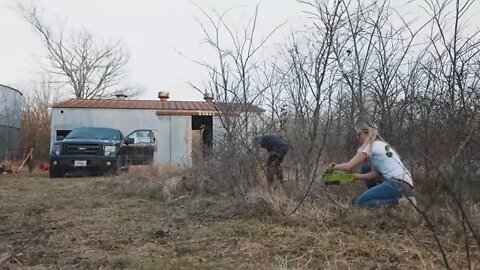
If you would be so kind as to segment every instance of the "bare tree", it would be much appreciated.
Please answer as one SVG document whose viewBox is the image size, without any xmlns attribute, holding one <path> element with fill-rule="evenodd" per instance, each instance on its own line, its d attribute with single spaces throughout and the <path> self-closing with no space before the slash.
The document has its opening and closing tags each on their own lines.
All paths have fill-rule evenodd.
<svg viewBox="0 0 480 270">
<path fill-rule="evenodd" d="M 290 88 L 289 94 L 298 106 L 297 110 L 301 115 L 297 116 L 301 118 L 306 116 L 308 120 L 303 128 L 308 132 L 309 145 L 307 152 L 312 153 L 318 144 L 320 136 L 319 129 L 322 122 L 322 113 L 326 113 L 329 108 L 334 87 L 337 82 L 335 77 L 338 71 L 336 67 L 332 65 L 334 53 L 334 41 L 343 22 L 341 18 L 342 8 L 342 1 L 315 1 L 315 3 L 310 3 L 301 1 L 313 10 L 308 12 L 314 22 L 311 30 L 312 36 L 306 39 L 307 44 L 303 50 L 301 45 L 294 39 L 288 50 L 288 56 L 289 69 L 292 74 L 292 81 L 297 85 Z"/>
<path fill-rule="evenodd" d="M 21 119 L 21 129 L 22 131 L 20 139 L 23 152 L 28 153 L 29 148 L 34 148 L 33 156 L 33 160 L 38 161 L 47 161 L 49 157 L 50 139 L 51 105 L 58 101 L 57 89 L 54 88 L 47 78 L 43 78 L 41 81 L 33 82 L 30 86 L 23 88 L 26 90 L 24 95 Z"/>
<path fill-rule="evenodd" d="M 270 68 L 263 60 L 259 60 L 259 55 L 261 50 L 270 38 L 282 25 L 277 26 L 263 38 L 257 40 L 258 5 L 254 14 L 243 29 L 239 29 L 226 23 L 225 18 L 232 10 L 228 10 L 221 14 L 215 11 L 211 15 L 201 10 L 208 24 L 199 22 L 205 35 L 205 42 L 217 53 L 217 64 L 211 64 L 204 61 L 195 61 L 207 69 L 211 79 L 206 89 L 192 85 L 196 89 L 201 92 L 210 92 L 215 94 L 216 100 L 223 103 L 229 103 L 233 106 L 220 108 L 223 114 L 227 116 L 232 112 L 244 111 L 243 115 L 236 115 L 234 124 L 230 117 L 222 118 L 222 123 L 229 134 L 232 128 L 237 128 L 235 134 L 245 138 L 251 125 L 250 110 L 256 105 L 260 104 L 262 95 L 275 84 L 272 80 L 274 67 Z M 226 113 L 229 109 L 230 113 Z"/>
<path fill-rule="evenodd" d="M 259 162 L 252 153 L 251 142 L 260 127 L 261 120 L 257 106 L 263 102 L 265 93 L 276 84 L 275 77 L 276 66 L 261 58 L 263 49 L 270 38 L 282 25 L 275 27 L 264 37 L 259 37 L 258 28 L 258 7 L 257 5 L 253 15 L 248 21 L 237 26 L 230 24 L 226 19 L 235 9 L 230 9 L 222 13 L 216 11 L 208 12 L 199 8 L 203 16 L 198 20 L 205 37 L 205 42 L 215 54 L 215 63 L 204 60 L 191 60 L 207 69 L 209 76 L 206 86 L 190 85 L 201 93 L 212 93 L 215 97 L 215 105 L 219 116 L 214 118 L 214 125 L 223 131 L 215 136 L 216 151 L 214 165 L 209 167 L 228 175 L 227 179 L 233 180 L 222 181 L 222 185 L 242 195 L 246 194 L 258 175 L 252 168 L 258 166 Z"/>
<path fill-rule="evenodd" d="M 30 24 L 39 36 L 47 52 L 47 57 L 49 64 L 44 67 L 52 78 L 58 78 L 51 81 L 64 86 L 68 86 L 72 94 L 78 99 L 92 99 L 108 97 L 117 91 L 121 91 L 127 94 L 135 94 L 134 90 L 121 86 L 121 83 L 124 78 L 125 67 L 128 61 L 129 57 L 128 53 L 123 49 L 120 41 L 105 43 L 100 42 L 88 31 L 84 29 L 78 30 L 74 30 L 66 34 L 66 30 L 59 25 L 57 30 L 48 25 L 38 7 L 34 6 L 27 7 L 19 5 L 18 9 L 24 20 Z"/>
<path fill-rule="evenodd" d="M 480 41 L 479 37 L 480 31 L 468 31 L 466 22 L 467 16 L 467 12 L 474 2 L 473 0 L 462 1 L 458 0 L 456 1 L 445 1 L 441 2 L 433 1 L 425 1 L 427 7 L 425 8 L 433 20 L 431 29 L 430 38 L 431 50 L 429 56 L 437 64 L 434 68 L 437 75 L 437 81 L 441 82 L 441 87 L 439 93 L 438 99 L 441 104 L 441 110 L 446 117 L 443 122 L 444 126 L 448 125 L 450 131 L 445 138 L 445 142 L 455 142 L 457 138 L 466 136 L 464 131 L 467 117 L 472 115 L 477 103 L 477 94 L 475 89 L 478 89 L 479 82 L 478 71 L 478 59 L 480 59 L 479 49 Z M 451 146 L 456 147 L 455 143 Z"/>
</svg>

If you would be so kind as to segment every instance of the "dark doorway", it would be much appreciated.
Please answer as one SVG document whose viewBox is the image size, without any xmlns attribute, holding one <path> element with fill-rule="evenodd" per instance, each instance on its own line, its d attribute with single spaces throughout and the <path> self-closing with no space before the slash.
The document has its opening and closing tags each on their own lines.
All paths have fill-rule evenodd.
<svg viewBox="0 0 480 270">
<path fill-rule="evenodd" d="M 194 163 L 198 158 L 202 157 L 202 158 L 207 156 L 211 153 L 213 146 L 213 116 L 192 116 L 192 156 Z"/>
</svg>

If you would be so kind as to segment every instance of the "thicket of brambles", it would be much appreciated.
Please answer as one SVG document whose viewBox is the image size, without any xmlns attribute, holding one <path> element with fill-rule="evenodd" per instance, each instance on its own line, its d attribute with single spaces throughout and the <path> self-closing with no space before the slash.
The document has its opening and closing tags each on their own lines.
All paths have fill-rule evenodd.
<svg viewBox="0 0 480 270">
<path fill-rule="evenodd" d="M 332 198 L 329 191 L 318 186 L 324 162 L 345 160 L 355 152 L 358 146 L 353 129 L 357 122 L 367 119 L 375 121 L 380 128 L 381 135 L 397 150 L 416 181 L 420 203 L 416 210 L 432 233 L 445 266 L 450 269 L 448 257 L 438 234 L 444 227 L 438 228 L 434 221 L 448 212 L 464 239 L 461 247 L 469 259 L 475 257 L 479 249 L 478 211 L 474 211 L 478 202 L 480 147 L 480 43 L 478 26 L 468 24 L 474 1 L 424 1 L 417 4 L 423 14 L 416 19 L 398 9 L 394 9 L 389 1 L 374 1 L 317 0 L 298 2 L 304 5 L 305 27 L 291 34 L 288 40 L 272 49 L 267 43 L 282 25 L 263 36 L 257 35 L 257 27 L 261 19 L 257 11 L 243 28 L 228 21 L 229 13 L 205 13 L 200 23 L 205 35 L 205 40 L 218 57 L 214 63 L 202 60 L 196 61 L 208 70 L 210 77 L 206 86 L 191 85 L 199 91 L 213 93 L 216 102 L 227 102 L 233 105 L 219 107 L 221 115 L 219 124 L 226 131 L 216 137 L 216 146 L 212 155 L 196 168 L 201 176 L 195 186 L 202 190 L 226 192 L 245 198 L 263 177 L 259 158 L 252 147 L 252 138 L 261 133 L 276 132 L 288 139 L 294 150 L 289 153 L 285 162 L 288 172 L 286 191 L 294 201 L 300 201 L 309 188 L 314 195 L 310 198 Z M 48 83 L 37 86 L 23 108 L 22 145 L 36 148 L 36 160 L 48 160 L 49 124 L 49 108 L 52 98 Z M 253 107 L 258 106 L 267 110 L 260 117 Z"/>
<path fill-rule="evenodd" d="M 217 101 L 235 103 L 236 107 L 223 111 L 221 124 L 226 131 L 221 138 L 219 150 L 207 166 L 216 180 L 215 186 L 245 197 L 262 176 L 259 158 L 252 150 L 251 139 L 260 133 L 277 132 L 289 140 L 295 150 L 290 152 L 286 161 L 290 179 L 285 192 L 300 200 L 307 189 L 317 193 L 310 198 L 332 198 L 327 189 L 314 189 L 311 185 L 321 179 L 322 165 L 330 161 L 346 160 L 354 154 L 358 146 L 353 127 L 357 122 L 368 119 L 377 122 L 381 134 L 399 153 L 407 167 L 411 170 L 417 184 L 417 195 L 421 202 L 416 210 L 431 231 L 446 267 L 450 268 L 448 257 L 438 236 L 440 230 L 433 221 L 447 212 L 453 216 L 464 240 L 462 247 L 470 261 L 478 252 L 480 242 L 477 225 L 478 213 L 473 210 L 478 202 L 480 146 L 479 110 L 480 84 L 480 48 L 478 26 L 469 25 L 469 9 L 474 1 L 424 1 L 420 5 L 424 15 L 413 20 L 390 5 L 390 1 L 299 1 L 305 5 L 306 23 L 304 31 L 296 31 L 274 56 L 266 58 L 264 53 L 272 49 L 264 45 L 277 29 L 262 38 L 256 38 L 257 12 L 243 29 L 229 24 L 228 13 L 210 15 L 205 13 L 205 23 L 201 25 L 206 35 L 206 41 L 218 56 L 217 63 L 199 62 L 210 71 L 210 84 L 206 88 L 196 87 L 201 91 L 214 93 Z M 267 109 L 259 120 L 251 110 L 254 105 Z M 227 37 L 227 43 L 218 37 Z"/>
</svg>

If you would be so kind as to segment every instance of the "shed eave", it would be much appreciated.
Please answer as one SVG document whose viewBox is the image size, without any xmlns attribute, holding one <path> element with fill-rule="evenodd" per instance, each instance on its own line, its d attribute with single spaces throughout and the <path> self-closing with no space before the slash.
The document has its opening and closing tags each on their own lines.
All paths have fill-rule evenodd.
<svg viewBox="0 0 480 270">
<path fill-rule="evenodd" d="M 156 113 L 156 115 L 168 115 L 187 116 L 193 116 L 191 115 L 200 116 L 215 116 L 220 115 L 220 113 L 216 111 L 212 111 L 192 110 L 157 110 Z"/>
</svg>

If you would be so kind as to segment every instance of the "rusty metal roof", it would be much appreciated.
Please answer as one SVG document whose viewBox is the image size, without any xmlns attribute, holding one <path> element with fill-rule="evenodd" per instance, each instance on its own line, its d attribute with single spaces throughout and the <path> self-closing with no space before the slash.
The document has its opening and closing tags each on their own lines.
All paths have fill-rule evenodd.
<svg viewBox="0 0 480 270">
<path fill-rule="evenodd" d="M 204 112 L 216 113 L 223 110 L 231 110 L 236 108 L 240 109 L 242 107 L 237 103 L 226 103 L 197 101 L 171 101 L 149 100 L 120 100 L 116 99 L 108 100 L 103 99 L 91 100 L 72 99 L 52 105 L 53 108 L 97 108 L 104 109 L 143 109 L 156 110 L 162 114 L 168 112 L 172 112 L 172 114 L 176 114 L 176 112 L 183 114 L 198 114 L 190 112 Z M 256 112 L 263 112 L 264 110 L 256 106 L 250 106 L 247 111 Z"/>
</svg>

